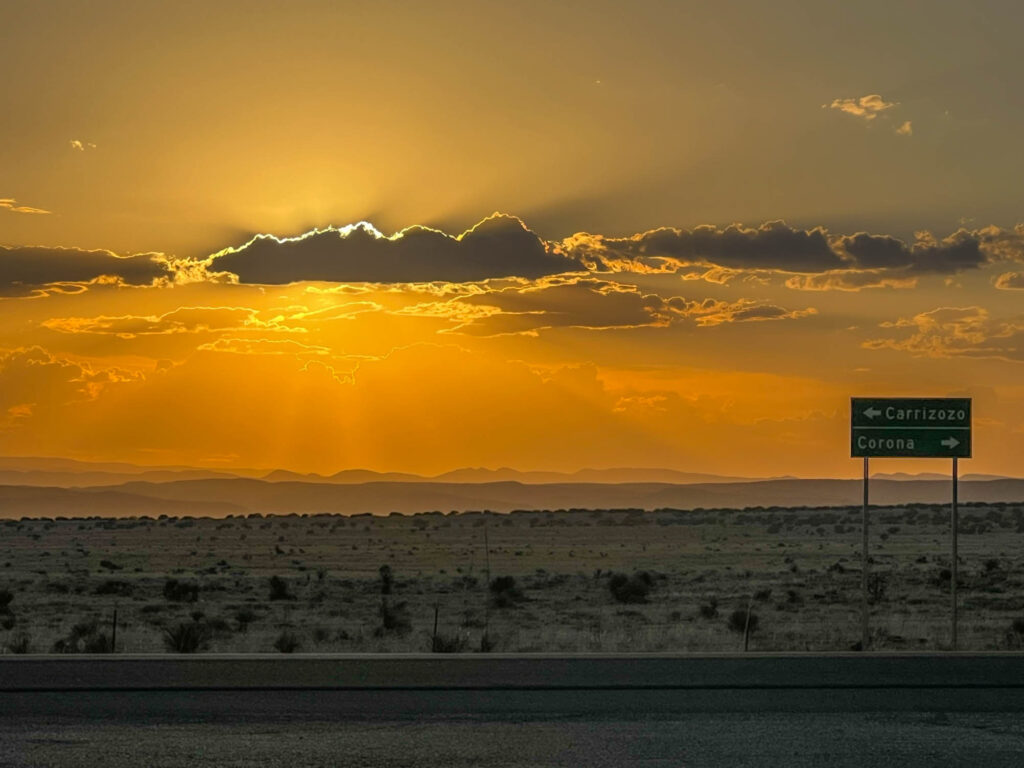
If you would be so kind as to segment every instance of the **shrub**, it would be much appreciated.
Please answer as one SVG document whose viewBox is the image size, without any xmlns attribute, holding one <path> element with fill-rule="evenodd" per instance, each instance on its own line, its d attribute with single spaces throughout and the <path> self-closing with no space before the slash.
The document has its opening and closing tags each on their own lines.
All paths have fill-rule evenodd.
<svg viewBox="0 0 1024 768">
<path fill-rule="evenodd" d="M 439 634 L 432 638 L 432 652 L 437 653 L 462 653 L 468 646 L 469 641 L 467 636 L 461 635 L 455 635 L 447 636 Z"/>
<path fill-rule="evenodd" d="M 1024 635 L 1024 618 L 1018 617 L 1013 620 L 1011 626 L 1012 632 L 1018 635 Z"/>
<path fill-rule="evenodd" d="M 222 638 L 229 637 L 233 634 L 233 630 L 229 622 L 223 618 L 219 617 L 215 617 L 205 620 L 205 622 L 213 637 L 218 638 Z"/>
<path fill-rule="evenodd" d="M 771 598 L 772 590 L 771 588 L 765 588 L 760 590 L 759 590 L 754 593 L 754 599 L 763 602 L 768 600 Z"/>
<path fill-rule="evenodd" d="M 296 600 L 295 595 L 290 592 L 288 582 L 283 578 L 274 574 L 269 581 L 269 598 L 271 601 L 286 600 Z"/>
<path fill-rule="evenodd" d="M 292 653 L 300 647 L 300 641 L 296 635 L 288 631 L 283 631 L 273 643 L 273 647 L 281 653 Z"/>
<path fill-rule="evenodd" d="M 14 654 L 28 654 L 31 650 L 31 642 L 29 636 L 23 632 L 22 634 L 10 640 L 7 645 L 8 652 Z"/>
<path fill-rule="evenodd" d="M 14 598 L 14 593 L 10 590 L 6 588 L 2 588 L 0 591 L 0 613 L 8 613 L 10 610 L 10 604 Z"/>
<path fill-rule="evenodd" d="M 170 651 L 180 653 L 194 653 L 208 649 L 212 636 L 210 629 L 203 622 L 194 620 L 189 622 L 184 622 L 163 630 L 165 646 Z"/>
<path fill-rule="evenodd" d="M 749 626 L 748 623 L 748 610 L 742 609 L 738 609 L 730 614 L 728 621 L 728 628 L 733 632 L 743 633 L 746 627 L 750 634 L 754 634 L 759 624 L 759 617 L 752 612 L 749 612 Z"/>
<path fill-rule="evenodd" d="M 71 630 L 71 637 L 77 639 L 87 637 L 94 634 L 98 631 L 98 623 L 95 618 L 91 618 L 84 621 L 80 621 L 74 625 Z"/>
<path fill-rule="evenodd" d="M 198 599 L 199 591 L 199 585 L 193 582 L 186 582 L 171 578 L 165 582 L 163 590 L 164 597 L 169 601 L 174 602 L 194 602 Z"/>
<path fill-rule="evenodd" d="M 379 567 L 381 595 L 387 595 L 391 594 L 394 582 L 392 570 L 389 565 L 385 564 Z"/>
<path fill-rule="evenodd" d="M 16 624 L 16 620 L 13 614 L 7 612 L 0 621 L 0 627 L 4 630 L 9 630 L 13 628 Z"/>
<path fill-rule="evenodd" d="M 704 603 L 699 606 L 699 613 L 702 618 L 707 619 L 712 619 L 718 617 L 718 604 L 716 598 L 712 598 L 706 603 Z"/>
<path fill-rule="evenodd" d="M 51 648 L 51 653 L 114 653 L 112 638 L 98 631 L 98 623 L 94 617 L 77 623 L 72 627 L 68 636 L 55 641 Z"/>
<path fill-rule="evenodd" d="M 642 571 L 629 576 L 619 573 L 613 574 L 610 578 L 608 584 L 610 592 L 615 600 L 622 603 L 646 603 L 648 594 L 653 586 L 654 581 L 649 573 Z"/>
<path fill-rule="evenodd" d="M 525 597 L 516 585 L 514 577 L 508 576 L 494 578 L 489 584 L 489 588 L 492 595 L 491 601 L 494 608 L 507 608 L 524 601 Z"/>
<path fill-rule="evenodd" d="M 257 619 L 255 612 L 248 608 L 242 608 L 235 613 L 235 619 L 239 632 L 244 632 L 248 630 L 248 625 Z"/>
<path fill-rule="evenodd" d="M 887 578 L 884 574 L 878 573 L 870 573 L 868 581 L 868 590 L 870 602 L 874 604 L 883 600 L 886 593 L 888 582 Z"/>
<path fill-rule="evenodd" d="M 110 570 L 120 570 L 124 567 L 109 560 L 104 559 L 100 561 L 100 567 Z"/>
<path fill-rule="evenodd" d="M 313 641 L 317 644 L 321 644 L 329 641 L 331 636 L 330 632 L 326 627 L 318 626 L 313 629 Z"/>
<path fill-rule="evenodd" d="M 134 590 L 134 586 L 129 582 L 118 580 L 107 580 L 98 585 L 95 590 L 95 594 L 102 595 L 130 596 Z"/>
<path fill-rule="evenodd" d="M 381 622 L 380 626 L 375 630 L 374 635 L 378 637 L 391 633 L 403 635 L 412 630 L 406 602 L 391 604 L 383 597 L 379 611 Z"/>
<path fill-rule="evenodd" d="M 107 653 L 112 653 L 115 651 L 111 637 L 104 633 L 98 633 L 89 637 L 83 639 L 83 651 L 90 654 Z"/>
</svg>

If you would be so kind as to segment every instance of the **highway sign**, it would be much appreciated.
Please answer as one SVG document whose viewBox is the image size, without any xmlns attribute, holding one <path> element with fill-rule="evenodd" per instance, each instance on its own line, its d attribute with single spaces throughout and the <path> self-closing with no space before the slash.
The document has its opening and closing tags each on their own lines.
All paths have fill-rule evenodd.
<svg viewBox="0 0 1024 768">
<path fill-rule="evenodd" d="M 851 457 L 900 457 L 967 458 L 971 457 L 971 398 L 851 398 Z"/>
</svg>

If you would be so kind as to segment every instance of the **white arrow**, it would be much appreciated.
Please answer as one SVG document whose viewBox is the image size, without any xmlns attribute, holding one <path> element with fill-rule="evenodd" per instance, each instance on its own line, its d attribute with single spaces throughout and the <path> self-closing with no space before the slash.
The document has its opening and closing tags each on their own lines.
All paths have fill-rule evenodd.
<svg viewBox="0 0 1024 768">
<path fill-rule="evenodd" d="M 881 411 L 872 407 L 870 407 L 864 411 L 864 415 L 870 419 L 872 419 L 876 416 L 881 415 Z"/>
<path fill-rule="evenodd" d="M 959 445 L 961 441 L 959 441 L 953 437 L 949 437 L 939 442 L 941 445 L 952 449 Z"/>
</svg>

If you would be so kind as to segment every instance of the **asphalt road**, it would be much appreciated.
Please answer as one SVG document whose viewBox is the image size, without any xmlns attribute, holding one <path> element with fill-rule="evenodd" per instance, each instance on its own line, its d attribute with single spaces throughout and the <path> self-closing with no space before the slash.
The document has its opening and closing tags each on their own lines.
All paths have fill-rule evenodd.
<svg viewBox="0 0 1024 768">
<path fill-rule="evenodd" d="M 920 656 L 616 657 L 457 657 L 129 658 L 0 659 L 0 766 L 289 766 L 726 766 L 1010 766 L 1024 764 L 1024 655 L 960 655 Z"/>
</svg>

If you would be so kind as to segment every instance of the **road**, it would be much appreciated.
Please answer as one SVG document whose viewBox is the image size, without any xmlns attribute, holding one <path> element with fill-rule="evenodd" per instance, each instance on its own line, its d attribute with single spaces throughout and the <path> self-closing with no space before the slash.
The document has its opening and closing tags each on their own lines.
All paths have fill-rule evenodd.
<svg viewBox="0 0 1024 768">
<path fill-rule="evenodd" d="M 420 656 L 392 657 L 5 658 L 0 660 L 0 765 L 5 766 L 300 766 L 516 766 L 867 766 L 1003 766 L 1024 764 L 1024 655 L 869 656 L 612 657 Z"/>
</svg>

